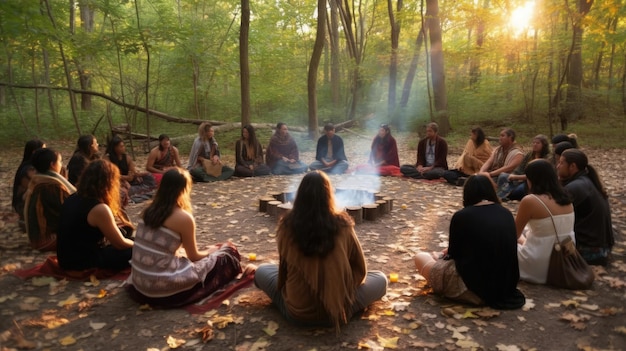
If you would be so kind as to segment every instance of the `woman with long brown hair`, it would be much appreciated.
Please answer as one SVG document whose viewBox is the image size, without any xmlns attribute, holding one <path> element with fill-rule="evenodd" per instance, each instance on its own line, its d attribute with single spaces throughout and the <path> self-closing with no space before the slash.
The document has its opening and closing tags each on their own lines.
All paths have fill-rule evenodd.
<svg viewBox="0 0 626 351">
<path fill-rule="evenodd" d="M 241 138 L 236 142 L 235 149 L 236 164 L 234 176 L 247 177 L 270 175 L 271 170 L 264 162 L 263 149 L 260 143 L 257 139 L 254 127 L 251 125 L 244 125 L 241 130 Z"/>
<path fill-rule="evenodd" d="M 175 307 L 192 303 L 206 297 L 232 280 L 241 272 L 240 255 L 231 241 L 205 250 L 198 250 L 196 242 L 196 229 L 190 197 L 192 182 L 189 172 L 181 168 L 172 168 L 163 174 L 163 178 L 151 204 L 143 212 L 137 230 L 131 263 L 132 271 L 128 280 L 130 284 L 128 291 L 131 297 L 139 303 L 162 307 Z M 184 257 L 177 253 L 181 245 L 185 252 Z M 252 272 L 255 267 L 247 267 L 247 272 Z"/>
<path fill-rule="evenodd" d="M 128 267 L 133 245 L 133 241 L 124 236 L 120 228 L 122 226 L 132 229 L 132 224 L 126 220 L 120 202 L 120 173 L 117 167 L 110 162 L 102 159 L 97 159 L 89 163 L 82 173 L 78 181 L 76 193 L 68 197 L 63 204 L 57 238 L 57 254 L 60 267 L 67 270 L 82 270 L 92 268 L 101 268 L 118 270 Z"/>
<path fill-rule="evenodd" d="M 255 284 L 271 298 L 274 304 L 289 321 L 302 326 L 333 326 L 338 329 L 341 324 L 346 324 L 353 315 L 385 295 L 387 286 L 386 276 L 380 271 L 372 271 L 368 272 L 364 255 L 354 229 L 354 223 L 347 213 L 337 208 L 329 178 L 323 172 L 313 171 L 304 176 L 298 189 L 293 208 L 280 222 L 277 231 L 277 240 L 280 264 L 260 265 L 256 272 Z"/>
</svg>

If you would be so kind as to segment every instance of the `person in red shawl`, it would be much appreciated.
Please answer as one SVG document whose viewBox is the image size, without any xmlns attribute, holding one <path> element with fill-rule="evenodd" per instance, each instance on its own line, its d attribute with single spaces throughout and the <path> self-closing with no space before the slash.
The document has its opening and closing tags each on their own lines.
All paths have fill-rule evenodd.
<svg viewBox="0 0 626 351">
<path fill-rule="evenodd" d="M 357 166 L 356 171 L 357 174 L 371 174 L 383 176 L 402 176 L 400 169 L 397 145 L 396 141 L 391 134 L 390 127 L 386 124 L 382 124 L 379 128 L 377 136 L 373 140 L 371 147 L 371 151 L 368 163 L 369 164 Z"/>
</svg>

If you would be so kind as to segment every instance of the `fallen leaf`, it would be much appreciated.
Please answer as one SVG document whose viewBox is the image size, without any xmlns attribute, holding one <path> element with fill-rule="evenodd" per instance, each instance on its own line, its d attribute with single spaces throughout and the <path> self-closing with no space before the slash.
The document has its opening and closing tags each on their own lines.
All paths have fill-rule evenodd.
<svg viewBox="0 0 626 351">
<path fill-rule="evenodd" d="M 94 330 L 98 330 L 103 328 L 106 324 L 107 323 L 101 322 L 103 323 L 98 323 L 90 321 L 90 327 Z"/>
<path fill-rule="evenodd" d="M 378 341 L 381 345 L 384 348 L 397 349 L 398 345 L 397 344 L 399 337 L 385 338 L 384 338 L 379 335 L 377 335 Z"/>
<path fill-rule="evenodd" d="M 517 346 L 515 345 L 511 345 L 497 344 L 496 347 L 498 351 L 518 351 L 522 350 Z"/>
<path fill-rule="evenodd" d="M 174 337 L 170 336 L 168 336 L 166 341 L 168 346 L 173 349 L 175 349 L 185 344 L 186 342 L 186 340 L 182 339 L 178 339 Z"/>
<path fill-rule="evenodd" d="M 12 293 L 4 296 L 0 296 L 0 303 L 4 303 L 5 301 L 13 299 L 18 296 L 18 294 L 14 292 Z"/>
<path fill-rule="evenodd" d="M 76 343 L 76 339 L 74 339 L 72 335 L 69 335 L 59 340 L 59 342 L 62 346 L 66 346 L 71 345 Z"/>
<path fill-rule="evenodd" d="M 75 295 L 76 294 L 72 294 L 65 300 L 60 301 L 57 305 L 60 307 L 62 307 L 77 303 L 80 301 Z"/>
<path fill-rule="evenodd" d="M 56 282 L 56 279 L 52 277 L 44 276 L 42 277 L 33 277 L 31 280 L 31 284 L 35 286 L 44 286 L 48 285 L 53 282 Z"/>
<path fill-rule="evenodd" d="M 277 323 L 273 321 L 269 321 L 266 327 L 264 328 L 263 329 L 264 332 L 270 336 L 274 336 L 276 333 L 276 331 L 279 327 L 278 323 Z"/>
</svg>

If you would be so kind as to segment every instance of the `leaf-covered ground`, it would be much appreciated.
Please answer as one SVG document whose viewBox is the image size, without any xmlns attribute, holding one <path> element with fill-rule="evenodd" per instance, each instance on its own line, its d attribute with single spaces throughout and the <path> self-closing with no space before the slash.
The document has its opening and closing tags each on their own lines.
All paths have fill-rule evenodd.
<svg viewBox="0 0 626 351">
<path fill-rule="evenodd" d="M 626 183 L 623 178 L 624 150 L 586 150 L 601 173 L 610 193 L 617 242 L 612 263 L 605 269 L 596 269 L 597 280 L 589 291 L 569 291 L 522 283 L 518 285 L 528 298 L 523 310 L 501 311 L 460 305 L 433 295 L 413 266 L 412 257 L 418 250 L 437 250 L 446 246 L 449 221 L 452 215 L 461 205 L 461 189 L 443 183 L 418 181 L 399 178 L 374 178 L 345 175 L 331 177 L 336 187 L 379 187 L 379 192 L 394 197 L 393 212 L 373 222 L 367 221 L 357 226 L 357 232 L 366 253 L 369 268 L 399 274 L 399 282 L 389 284 L 388 293 L 383 300 L 374 304 L 361 316 L 342 328 L 338 336 L 332 329 L 303 329 L 290 326 L 270 304 L 269 299 L 254 287 L 244 289 L 232 296 L 216 309 L 201 315 L 192 315 L 181 309 L 155 310 L 137 304 L 127 297 L 120 281 L 110 280 L 79 282 L 40 278 L 23 281 L 12 275 L 12 271 L 43 262 L 46 256 L 30 249 L 25 234 L 20 231 L 10 207 L 10 187 L 22 150 L 11 150 L 0 162 L 0 174 L 3 184 L 0 194 L 0 350 L 25 349 L 56 350 L 165 350 L 177 348 L 191 350 L 353 350 L 357 349 L 452 350 L 626 350 L 626 321 L 624 307 L 626 292 L 626 265 L 624 261 L 626 217 Z M 236 179 L 210 184 L 193 184 L 193 198 L 200 247 L 231 239 L 237 245 L 244 263 L 248 263 L 249 252 L 257 255 L 256 264 L 277 261 L 275 238 L 276 219 L 258 211 L 258 198 L 270 192 L 283 191 L 297 185 L 300 177 L 271 176 L 262 178 Z M 352 165 L 366 162 L 370 139 L 342 133 L 346 143 L 346 151 Z M 408 144 L 405 136 L 398 139 L 402 163 L 414 163 L 415 151 L 401 147 Z M 312 162 L 313 143 L 308 141 L 301 156 L 305 162 Z M 135 222 L 143 204 L 130 204 L 128 211 Z M 449 160 L 451 165 L 461 150 L 453 147 Z M 55 146 L 69 159 L 71 147 Z M 504 205 L 515 213 L 517 203 L 512 202 Z M 146 158 L 139 157 L 138 164 L 143 165 Z"/>
</svg>

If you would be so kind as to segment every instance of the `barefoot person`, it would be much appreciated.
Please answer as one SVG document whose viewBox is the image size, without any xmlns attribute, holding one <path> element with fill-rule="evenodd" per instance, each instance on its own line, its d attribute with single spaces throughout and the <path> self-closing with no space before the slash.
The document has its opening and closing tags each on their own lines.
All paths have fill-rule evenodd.
<svg viewBox="0 0 626 351">
<path fill-rule="evenodd" d="M 192 181 L 190 174 L 182 168 L 174 168 L 165 172 L 153 201 L 143 212 L 136 232 L 135 245 L 131 262 L 132 270 L 128 281 L 130 285 L 128 291 L 131 297 L 140 303 L 163 307 L 175 307 L 195 302 L 209 295 L 225 285 L 241 273 L 240 256 L 234 245 L 230 242 L 204 250 L 198 250 L 196 242 L 196 226 L 192 211 L 190 196 Z M 185 256 L 177 254 L 180 247 L 184 248 Z"/>
<path fill-rule="evenodd" d="M 304 176 L 299 187 L 293 208 L 280 222 L 277 231 L 277 240 L 280 265 L 270 264 L 258 266 L 255 277 L 255 284 L 271 298 L 274 304 L 288 321 L 301 326 L 333 326 L 338 329 L 341 324 L 347 323 L 352 316 L 385 295 L 387 286 L 386 276 L 380 271 L 367 271 L 366 261 L 354 228 L 354 223 L 347 213 L 336 208 L 332 187 L 328 176 L 320 171 L 313 171 Z"/>
<path fill-rule="evenodd" d="M 519 272 L 517 256 L 517 238 L 514 218 L 510 211 L 501 205 L 495 191 L 495 185 L 489 177 L 481 175 L 472 175 L 466 180 L 463 191 L 463 208 L 454 214 L 450 222 L 448 248 L 435 256 L 421 251 L 414 259 L 417 270 L 428 282 L 435 292 L 453 300 L 478 305 L 486 304 L 493 308 L 502 309 L 513 309 L 522 307 L 525 302 L 524 295 L 516 288 L 519 278 Z"/>
</svg>

